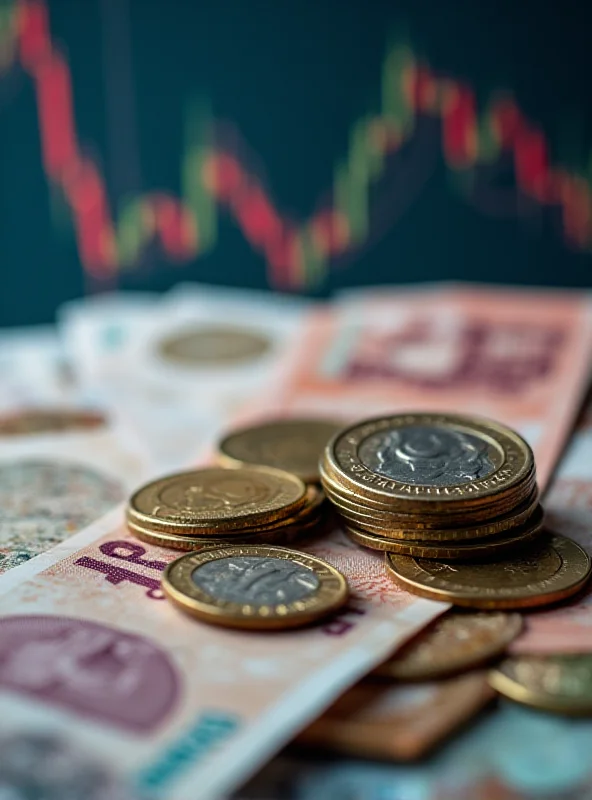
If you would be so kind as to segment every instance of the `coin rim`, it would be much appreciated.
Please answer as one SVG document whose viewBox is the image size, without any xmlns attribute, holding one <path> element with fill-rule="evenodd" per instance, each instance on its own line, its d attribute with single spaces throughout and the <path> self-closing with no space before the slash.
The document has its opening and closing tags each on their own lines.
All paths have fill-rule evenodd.
<svg viewBox="0 0 592 800">
<path fill-rule="evenodd" d="M 488 680 L 491 687 L 501 695 L 517 703 L 533 708 L 574 716 L 589 716 L 592 711 L 592 697 L 587 705 L 581 698 L 560 696 L 541 693 L 527 687 L 502 671 L 503 666 L 506 662 L 518 660 L 524 656 L 513 656 L 505 660 L 499 665 L 488 672 Z M 549 657 L 553 658 L 554 653 L 546 656 L 537 656 L 542 660 Z"/>
<path fill-rule="evenodd" d="M 387 538 L 365 531 L 348 524 L 345 525 L 347 535 L 357 544 L 376 550 L 385 551 L 388 566 L 388 556 L 405 555 L 416 558 L 459 562 L 498 556 L 515 550 L 524 544 L 530 542 L 540 535 L 543 525 L 543 509 L 539 506 L 535 519 L 520 527 L 518 531 L 507 531 L 496 540 L 490 537 L 476 544 L 464 541 L 451 543 L 448 547 L 441 543 L 410 541 Z"/>
<path fill-rule="evenodd" d="M 465 542 L 470 540 L 494 537 L 526 524 L 533 517 L 539 505 L 538 491 L 527 506 L 523 508 L 517 513 L 500 516 L 498 520 L 465 528 L 454 527 L 437 529 L 433 528 L 407 528 L 400 525 L 395 518 L 391 521 L 373 521 L 369 515 L 363 517 L 348 511 L 347 513 L 339 506 L 334 504 L 338 514 L 345 522 L 362 531 L 386 538 L 392 538 L 396 540 L 403 540 L 416 541 L 421 544 L 428 543 L 434 543 Z M 332 502 L 331 495 L 327 493 L 328 499 Z"/>
<path fill-rule="evenodd" d="M 341 607 L 347 602 L 349 591 L 345 576 L 333 566 L 319 557 L 288 548 L 271 545 L 237 545 L 214 548 L 186 554 L 167 565 L 162 578 L 162 589 L 170 600 L 184 611 L 204 621 L 228 627 L 255 629 L 282 629 L 302 626 L 331 613 Z M 268 616 L 247 616 L 244 611 L 246 604 L 218 600 L 208 595 L 191 580 L 191 576 L 198 567 L 215 560 L 241 556 L 277 557 L 293 561 L 314 572 L 319 580 L 319 586 L 313 596 L 287 604 L 278 604 L 275 608 L 283 606 L 288 609 L 287 614 L 279 614 L 274 611 Z"/>
<path fill-rule="evenodd" d="M 458 606 L 487 609 L 524 608 L 548 605 L 576 594 L 588 581 L 592 572 L 592 562 L 590 557 L 582 547 L 572 540 L 559 534 L 549 533 L 548 546 L 557 550 L 562 563 L 556 574 L 536 584 L 539 588 L 536 594 L 524 594 L 524 586 L 521 594 L 516 587 L 498 587 L 499 595 L 491 594 L 484 596 L 483 591 L 461 593 L 445 586 L 438 587 L 418 581 L 421 573 L 431 576 L 418 566 L 414 557 L 391 554 L 392 558 L 385 557 L 388 574 L 398 585 L 419 596 L 451 603 Z M 578 560 L 587 567 L 577 579 L 572 578 L 568 581 L 571 572 L 566 566 L 573 559 L 577 568 Z M 401 574 L 400 566 L 411 570 L 408 575 Z M 392 564 L 396 558 L 399 570 Z"/>
</svg>

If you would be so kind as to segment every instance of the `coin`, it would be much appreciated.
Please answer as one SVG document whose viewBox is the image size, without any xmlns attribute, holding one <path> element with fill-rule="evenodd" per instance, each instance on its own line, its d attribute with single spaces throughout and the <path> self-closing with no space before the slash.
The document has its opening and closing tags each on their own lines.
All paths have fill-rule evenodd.
<svg viewBox="0 0 592 800">
<path fill-rule="evenodd" d="M 366 514 L 355 514 L 349 511 L 345 512 L 341 507 L 337 507 L 339 513 L 347 523 L 356 529 L 385 538 L 391 538 L 402 541 L 409 540 L 411 545 L 414 539 L 422 544 L 430 543 L 434 546 L 454 542 L 461 546 L 468 544 L 478 539 L 498 537 L 528 523 L 538 509 L 538 493 L 533 496 L 533 500 L 522 506 L 513 513 L 481 525 L 466 527 L 458 527 L 452 526 L 444 528 L 423 528 L 401 527 L 397 518 L 389 520 L 381 518 L 377 520 Z"/>
<path fill-rule="evenodd" d="M 390 502 L 398 501 L 414 507 L 446 508 L 452 502 L 464 501 L 468 507 L 521 484 L 532 470 L 534 461 L 530 447 L 518 434 L 506 427 L 487 420 L 453 415 L 431 414 L 403 414 L 364 421 L 345 429 L 333 439 L 324 454 L 326 472 L 338 474 L 344 486 L 369 498 Z"/>
<path fill-rule="evenodd" d="M 569 655 L 523 656 L 509 658 L 505 660 L 489 674 L 490 685 L 501 694 L 517 702 L 540 709 L 573 715 L 592 715 L 592 654 L 570 654 Z"/>
<path fill-rule="evenodd" d="M 550 604 L 575 594 L 588 580 L 592 567 L 590 557 L 576 542 L 556 534 L 546 534 L 518 554 L 496 562 L 451 563 L 399 555 L 387 554 L 386 561 L 390 576 L 399 584 L 415 594 L 461 606 L 480 608 L 524 608 Z"/>
<path fill-rule="evenodd" d="M 488 612 L 469 613 L 452 611 L 440 618 L 374 671 L 375 675 L 403 681 L 437 680 L 459 672 L 475 668 L 502 654 L 523 628 L 522 616 L 516 613 Z"/>
<path fill-rule="evenodd" d="M 272 546 L 238 545 L 187 554 L 169 564 L 164 572 L 162 586 L 166 595 L 183 610 L 205 621 L 229 627 L 260 629 L 281 629 L 305 625 L 336 610 L 346 602 L 348 594 L 346 579 L 339 571 L 318 557 L 281 547 Z"/>
<path fill-rule="evenodd" d="M 437 505 L 426 505 L 418 508 L 411 502 L 393 501 L 379 502 L 341 485 L 337 485 L 330 476 L 322 462 L 320 466 L 321 482 L 327 495 L 333 503 L 345 509 L 354 511 L 358 510 L 386 520 L 391 519 L 401 520 L 401 527 L 416 527 L 420 529 L 426 529 L 457 526 L 461 527 L 497 518 L 511 512 L 530 498 L 538 491 L 536 484 L 536 473 L 533 468 L 528 477 L 510 492 L 503 491 L 481 500 L 476 504 L 468 505 L 464 500 Z"/>
<path fill-rule="evenodd" d="M 90 430 L 105 426 L 107 420 L 103 415 L 97 412 L 71 409 L 50 409 L 32 408 L 2 415 L 0 419 L 0 436 L 15 436 L 76 430 Z"/>
<path fill-rule="evenodd" d="M 237 469 L 227 469 L 216 467 L 171 475 L 148 484 L 137 491 L 131 498 L 128 509 L 128 518 L 142 526 L 174 533 L 190 533 L 200 528 L 220 528 L 229 530 L 268 523 L 297 513 L 307 502 L 306 486 L 298 477 L 285 472 L 264 467 L 248 467 Z"/>
<path fill-rule="evenodd" d="M 525 525 L 494 537 L 470 541 L 455 541 L 451 543 L 439 542 L 423 542 L 416 540 L 402 540 L 367 532 L 349 524 L 345 525 L 348 536 L 358 544 L 372 549 L 385 551 L 389 554 L 398 554 L 419 558 L 458 561 L 470 561 L 476 559 L 497 559 L 503 554 L 524 545 L 540 535 L 543 524 L 543 512 L 540 505 L 532 518 Z"/>
<path fill-rule="evenodd" d="M 210 325 L 179 332 L 166 338 L 160 343 L 158 348 L 160 355 L 167 359 L 190 366 L 207 367 L 248 362 L 261 357 L 270 349 L 271 343 L 268 337 L 249 329 L 230 326 Z"/>
<path fill-rule="evenodd" d="M 326 520 L 323 507 L 324 497 L 322 492 L 311 485 L 306 492 L 311 501 L 298 515 L 266 525 L 246 527 L 241 529 L 234 529 L 230 532 L 226 531 L 211 532 L 206 528 L 203 534 L 176 533 L 157 530 L 138 524 L 135 520 L 128 517 L 127 522 L 128 529 L 137 538 L 151 545 L 190 551 L 215 546 L 223 546 L 240 543 L 264 543 L 287 544 L 317 531 L 324 532 Z"/>
<path fill-rule="evenodd" d="M 285 470 L 297 475 L 306 482 L 319 482 L 319 460 L 324 449 L 328 442 L 343 426 L 328 420 L 302 418 L 272 421 L 232 432 L 221 441 L 218 448 L 223 462 L 228 465 L 260 464 Z"/>
</svg>

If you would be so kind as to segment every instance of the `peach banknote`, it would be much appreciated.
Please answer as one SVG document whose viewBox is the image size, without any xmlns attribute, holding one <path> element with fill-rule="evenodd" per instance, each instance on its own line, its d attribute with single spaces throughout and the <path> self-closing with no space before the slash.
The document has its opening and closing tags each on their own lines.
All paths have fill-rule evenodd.
<svg viewBox="0 0 592 800">
<path fill-rule="evenodd" d="M 28 752 L 41 734 L 52 752 L 60 753 L 60 770 L 73 763 L 109 789 L 105 798 L 145 797 L 190 800 L 226 796 L 345 690 L 447 607 L 405 594 L 388 578 L 381 556 L 356 547 L 338 531 L 308 548 L 344 571 L 352 590 L 349 604 L 336 616 L 307 629 L 269 633 L 234 631 L 201 623 L 183 614 L 164 598 L 160 586 L 161 572 L 178 553 L 138 543 L 126 530 L 121 507 L 82 532 L 0 578 L 0 710 L 3 729 Z"/>
<path fill-rule="evenodd" d="M 582 414 L 567 451 L 559 466 L 555 479 L 550 488 L 545 503 L 547 527 L 577 541 L 592 557 L 592 402 Z M 525 630 L 512 645 L 511 650 L 516 653 L 529 653 L 592 652 L 592 586 L 590 582 L 578 596 L 552 609 L 546 609 L 525 615 Z"/>
<path fill-rule="evenodd" d="M 285 414 L 317 413 L 349 419 L 403 411 L 443 411 L 481 415 L 501 421 L 520 431 L 535 450 L 539 482 L 544 489 L 568 436 L 589 379 L 592 338 L 592 301 L 580 293 L 445 285 L 427 289 L 352 292 L 333 305 L 310 312 L 306 325 L 284 359 L 275 386 L 252 409 L 251 418 L 274 411 Z"/>
</svg>

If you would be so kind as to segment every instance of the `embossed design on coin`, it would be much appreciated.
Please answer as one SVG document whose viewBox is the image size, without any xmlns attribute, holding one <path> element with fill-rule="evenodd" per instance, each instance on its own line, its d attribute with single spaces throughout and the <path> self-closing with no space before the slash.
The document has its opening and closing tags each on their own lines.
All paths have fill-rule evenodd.
<svg viewBox="0 0 592 800">
<path fill-rule="evenodd" d="M 311 595 L 319 587 L 319 580 L 315 573 L 297 563 L 283 559 L 246 556 L 233 558 L 218 559 L 196 569 L 192 576 L 196 585 L 213 597 L 231 602 L 261 605 L 284 603 L 291 603 Z"/>
<path fill-rule="evenodd" d="M 271 341 L 265 336 L 246 328 L 211 325 L 180 332 L 163 340 L 159 347 L 160 356 L 190 366 L 206 366 L 229 365 L 254 360 L 265 354 L 271 348 Z"/>
<path fill-rule="evenodd" d="M 386 677 L 406 681 L 436 680 L 453 673 L 474 668 L 502 653 L 522 629 L 523 621 L 520 614 L 494 613 L 449 612 L 420 634 L 376 670 L 376 674 Z"/>
<path fill-rule="evenodd" d="M 414 485 L 449 486 L 484 478 L 495 470 L 495 466 L 489 454 L 489 442 L 474 435 L 432 425 L 411 425 L 405 428 L 381 432 L 367 438 L 359 449 L 360 460 L 371 471 L 397 481 Z"/>
<path fill-rule="evenodd" d="M 506 659 L 494 670 L 490 673 L 490 683 L 496 690 L 514 700 L 538 708 L 576 714 L 589 714 L 592 709 L 592 654 L 570 654 L 569 655 L 523 656 Z"/>
<path fill-rule="evenodd" d="M 101 516 L 124 498 L 124 489 L 118 483 L 81 464 L 35 460 L 0 462 L 0 574 L 23 561 L 45 551 L 82 529 Z"/>
<path fill-rule="evenodd" d="M 238 469 L 208 468 L 172 475 L 153 482 L 139 489 L 131 498 L 128 513 L 129 518 L 159 527 L 174 525 L 183 526 L 198 526 L 202 524 L 219 522 L 240 527 L 248 519 L 254 524 L 258 521 L 270 521 L 281 512 L 288 516 L 292 510 L 298 509 L 306 502 L 306 488 L 300 479 L 288 473 L 264 467 L 246 467 Z"/>
<path fill-rule="evenodd" d="M 547 534 L 523 550 L 521 555 L 489 563 L 471 563 L 453 564 L 386 553 L 386 563 L 393 580 L 420 596 L 451 602 L 456 605 L 478 608 L 515 608 L 547 605 L 575 594 L 590 578 L 592 563 L 587 553 L 575 542 L 561 535 Z"/>
<path fill-rule="evenodd" d="M 166 595 L 184 611 L 205 621 L 230 627 L 259 629 L 296 627 L 306 624 L 335 610 L 346 603 L 348 592 L 346 579 L 338 570 L 317 556 L 277 546 L 244 544 L 199 551 L 185 555 L 168 565 L 163 576 L 162 587 Z"/>
</svg>

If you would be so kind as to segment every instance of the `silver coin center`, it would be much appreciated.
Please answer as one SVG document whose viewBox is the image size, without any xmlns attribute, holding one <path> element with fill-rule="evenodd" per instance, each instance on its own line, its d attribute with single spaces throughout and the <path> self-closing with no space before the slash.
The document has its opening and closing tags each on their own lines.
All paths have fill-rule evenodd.
<svg viewBox="0 0 592 800">
<path fill-rule="evenodd" d="M 312 595 L 318 588 L 321 582 L 315 572 L 293 561 L 274 557 L 250 556 L 239 556 L 222 558 L 205 564 L 195 569 L 191 577 L 195 584 L 203 591 L 215 599 L 242 604 L 259 605 L 270 605 L 289 604 Z"/>
<path fill-rule="evenodd" d="M 361 445 L 358 452 L 361 462 L 371 471 L 396 481 L 416 485 L 439 486 L 452 486 L 483 478 L 492 473 L 496 468 L 488 452 L 489 446 L 487 441 L 474 435 L 432 425 L 412 425 L 405 428 L 387 430 L 368 437 Z"/>
</svg>

